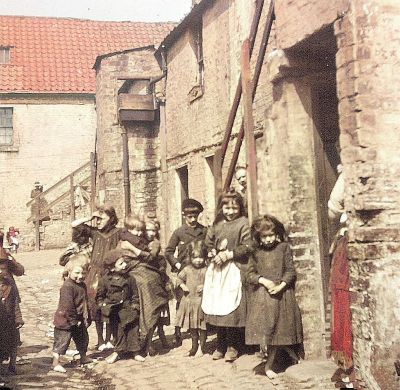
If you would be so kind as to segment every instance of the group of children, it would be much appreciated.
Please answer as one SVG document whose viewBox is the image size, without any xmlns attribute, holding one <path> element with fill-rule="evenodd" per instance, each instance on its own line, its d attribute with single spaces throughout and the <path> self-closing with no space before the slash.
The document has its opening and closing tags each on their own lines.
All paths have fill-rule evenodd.
<svg viewBox="0 0 400 390">
<path fill-rule="evenodd" d="M 65 268 L 58 306 L 54 318 L 53 370 L 65 372 L 59 358 L 66 353 L 73 338 L 83 364 L 92 361 L 87 355 L 89 338 L 87 329 L 94 320 L 98 337 L 97 350 L 113 349 L 105 361 L 111 364 L 122 358 L 131 357 L 142 363 L 151 351 L 151 341 L 156 328 L 164 348 L 169 346 L 162 327 L 170 322 L 168 302 L 173 296 L 176 300 L 175 345 L 182 345 L 181 329 L 189 331 L 192 344 L 187 356 L 200 356 L 207 352 L 207 331 L 216 332 L 216 348 L 211 355 L 214 360 L 223 359 L 228 362 L 233 362 L 252 345 L 257 345 L 266 361 L 265 372 L 270 377 L 275 377 L 274 366 L 280 348 L 296 362 L 301 358 L 303 337 L 300 311 L 295 299 L 294 290 L 296 275 L 284 227 L 277 219 L 269 215 L 258 216 L 249 227 L 242 196 L 232 189 L 221 196 L 214 223 L 208 229 L 197 221 L 204 207 L 195 199 L 186 199 L 182 205 L 183 226 L 174 231 L 162 256 L 159 235 L 160 224 L 153 214 L 142 219 L 134 215 L 126 216 L 123 229 L 117 227 L 118 219 L 112 206 L 101 206 L 91 217 L 73 222 L 73 241 L 61 257 L 60 262 Z M 7 337 L 3 331 L 0 337 L 0 358 L 10 358 L 10 370 L 15 372 L 15 359 L 19 336 L 18 329 L 23 323 L 19 315 L 19 296 L 12 274 L 10 257 L 0 253 L 1 324 L 10 317 Z M 4 347 L 11 339 L 13 348 Z M 167 275 L 167 261 L 172 272 Z"/>
</svg>

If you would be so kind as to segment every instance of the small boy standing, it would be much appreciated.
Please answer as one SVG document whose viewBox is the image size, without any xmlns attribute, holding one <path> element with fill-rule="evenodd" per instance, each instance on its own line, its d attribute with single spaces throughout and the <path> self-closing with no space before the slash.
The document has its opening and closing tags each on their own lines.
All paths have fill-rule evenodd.
<svg viewBox="0 0 400 390">
<path fill-rule="evenodd" d="M 187 253 L 188 244 L 196 240 L 204 240 L 206 234 L 207 228 L 199 223 L 198 220 L 200 214 L 204 209 L 201 203 L 194 199 L 189 198 L 182 201 L 182 215 L 184 220 L 184 224 L 173 232 L 165 251 L 165 256 L 173 271 L 177 272 L 190 263 Z M 182 342 L 180 327 L 176 326 L 175 329 L 175 341 L 177 346 L 181 346 Z M 182 297 L 182 291 L 179 287 L 176 291 L 177 306 L 176 309 L 178 310 L 181 297 Z M 177 252 L 177 256 L 175 258 L 175 252 Z"/>
<path fill-rule="evenodd" d="M 11 375 L 16 375 L 16 366 L 17 348 L 20 343 L 19 330 L 24 325 L 19 305 L 19 296 L 17 288 L 12 276 L 9 266 L 11 262 L 9 261 L 8 256 L 4 249 L 0 247 L 0 329 L 0 361 L 4 360 L 9 358 L 9 366 L 8 370 Z"/>
<path fill-rule="evenodd" d="M 87 330 L 91 322 L 88 306 L 88 300 L 86 288 L 84 281 L 87 271 L 87 259 L 83 256 L 77 255 L 67 263 L 66 268 L 68 272 L 68 277 L 64 282 L 60 290 L 60 297 L 58 307 L 54 317 L 54 323 L 55 327 L 54 332 L 53 361 L 53 370 L 62 373 L 66 372 L 65 368 L 60 364 L 60 356 L 65 354 L 69 346 L 71 339 L 73 339 L 80 354 L 80 364 L 89 364 L 92 360 L 86 356 L 88 346 L 89 338 Z"/>
<path fill-rule="evenodd" d="M 121 358 L 124 354 L 133 353 L 135 361 L 145 362 L 145 358 L 139 354 L 141 348 L 139 336 L 139 295 L 135 279 L 128 272 L 128 267 L 122 250 L 115 249 L 108 252 L 104 260 L 104 276 L 100 279 L 96 297 L 96 301 L 101 311 L 104 322 L 110 322 L 111 329 L 116 329 L 116 338 L 115 351 L 106 359 L 107 363 L 112 364 Z"/>
</svg>

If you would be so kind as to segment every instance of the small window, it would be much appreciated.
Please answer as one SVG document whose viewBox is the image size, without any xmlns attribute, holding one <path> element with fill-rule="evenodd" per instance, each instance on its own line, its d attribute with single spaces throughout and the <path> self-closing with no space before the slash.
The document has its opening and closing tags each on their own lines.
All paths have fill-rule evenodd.
<svg viewBox="0 0 400 390">
<path fill-rule="evenodd" d="M 202 19 L 200 19 L 194 24 L 193 29 L 193 36 L 195 44 L 195 52 L 198 65 L 198 84 L 201 86 L 205 85 L 204 84 L 204 69 L 203 46 L 203 26 Z"/>
<path fill-rule="evenodd" d="M 13 143 L 13 109 L 11 108 L 0 108 L 0 145 L 12 145 Z"/>
<path fill-rule="evenodd" d="M 10 48 L 8 47 L 0 47 L 0 64 L 5 64 L 10 63 Z"/>
</svg>

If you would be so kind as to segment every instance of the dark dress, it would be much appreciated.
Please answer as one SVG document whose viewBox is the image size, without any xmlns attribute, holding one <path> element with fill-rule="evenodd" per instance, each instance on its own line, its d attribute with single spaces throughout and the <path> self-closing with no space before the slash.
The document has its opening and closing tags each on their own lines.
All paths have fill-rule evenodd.
<svg viewBox="0 0 400 390">
<path fill-rule="evenodd" d="M 242 297 L 239 305 L 232 313 L 225 315 L 205 315 L 207 323 L 214 326 L 227 327 L 244 327 L 246 324 L 247 291 L 244 285 L 245 276 L 247 271 L 248 259 L 249 254 L 253 251 L 253 243 L 251 239 L 250 229 L 247 217 L 240 217 L 232 221 L 222 221 L 209 228 L 206 235 L 205 244 L 209 250 L 214 249 L 219 250 L 223 240 L 227 239 L 227 250 L 233 250 L 233 262 L 239 267 L 242 284 Z M 203 295 L 207 292 L 204 290 Z"/>
<path fill-rule="evenodd" d="M 247 281 L 250 285 L 250 298 L 251 304 L 248 308 L 248 314 L 246 328 L 246 344 L 266 346 L 267 345 L 292 345 L 301 343 L 303 340 L 303 335 L 301 315 L 299 308 L 296 301 L 294 289 L 296 274 L 293 263 L 290 247 L 288 243 L 284 242 L 277 244 L 274 248 L 269 250 L 261 248 L 258 248 L 250 258 L 247 276 Z M 258 281 L 260 277 L 264 277 L 278 284 L 283 281 L 288 284 L 280 293 L 274 296 L 269 294 L 264 286 L 260 285 Z"/>
<path fill-rule="evenodd" d="M 197 329 L 206 330 L 206 324 L 204 314 L 201 309 L 202 292 L 198 292 L 198 288 L 203 286 L 206 269 L 205 267 L 201 268 L 196 268 L 191 265 L 187 265 L 178 275 L 178 283 L 179 285 L 183 283 L 188 287 L 189 293 L 183 295 L 177 314 L 176 325 L 185 329 Z"/>
<path fill-rule="evenodd" d="M 114 350 L 120 353 L 129 352 L 138 352 L 141 347 L 139 337 L 139 294 L 135 279 L 127 273 L 122 274 L 112 273 L 108 273 L 100 279 L 96 297 L 96 301 L 102 314 L 102 319 L 104 322 L 115 321 L 112 325 L 117 327 L 117 339 Z"/>
<path fill-rule="evenodd" d="M 103 267 L 103 261 L 106 253 L 111 250 L 116 248 L 118 244 L 120 235 L 120 229 L 116 227 L 107 232 L 102 232 L 97 229 L 84 224 L 75 227 L 86 231 L 85 233 L 92 238 L 93 247 L 91 257 L 89 270 L 85 282 L 86 283 L 89 302 L 89 309 L 93 320 L 100 321 L 100 314 L 95 300 L 99 279 L 101 275 Z"/>
<path fill-rule="evenodd" d="M 11 351 L 16 349 L 19 344 L 19 331 L 17 328 L 17 324 L 23 324 L 21 313 L 19 307 L 19 298 L 15 283 L 11 278 L 0 280 L 0 325 L 1 329 L 0 334 L 0 361 L 8 358 Z"/>
</svg>

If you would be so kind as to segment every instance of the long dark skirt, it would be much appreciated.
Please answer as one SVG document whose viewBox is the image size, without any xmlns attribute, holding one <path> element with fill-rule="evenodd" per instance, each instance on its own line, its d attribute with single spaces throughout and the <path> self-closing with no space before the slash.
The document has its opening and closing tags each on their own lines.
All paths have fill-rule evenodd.
<svg viewBox="0 0 400 390">
<path fill-rule="evenodd" d="M 140 327 L 141 337 L 145 337 L 156 325 L 160 318 L 161 312 L 168 301 L 168 295 L 165 286 L 165 281 L 162 273 L 157 269 L 146 264 L 138 263 L 129 273 L 135 278 L 139 293 L 140 307 L 140 318 L 139 323 Z"/>
<path fill-rule="evenodd" d="M 250 304 L 248 308 L 248 314 L 246 328 L 246 344 L 251 345 L 259 345 L 263 346 L 270 345 L 291 345 L 303 343 L 303 333 L 300 309 L 297 305 L 293 288 L 288 289 L 272 297 L 262 285 L 250 293 Z"/>
</svg>

